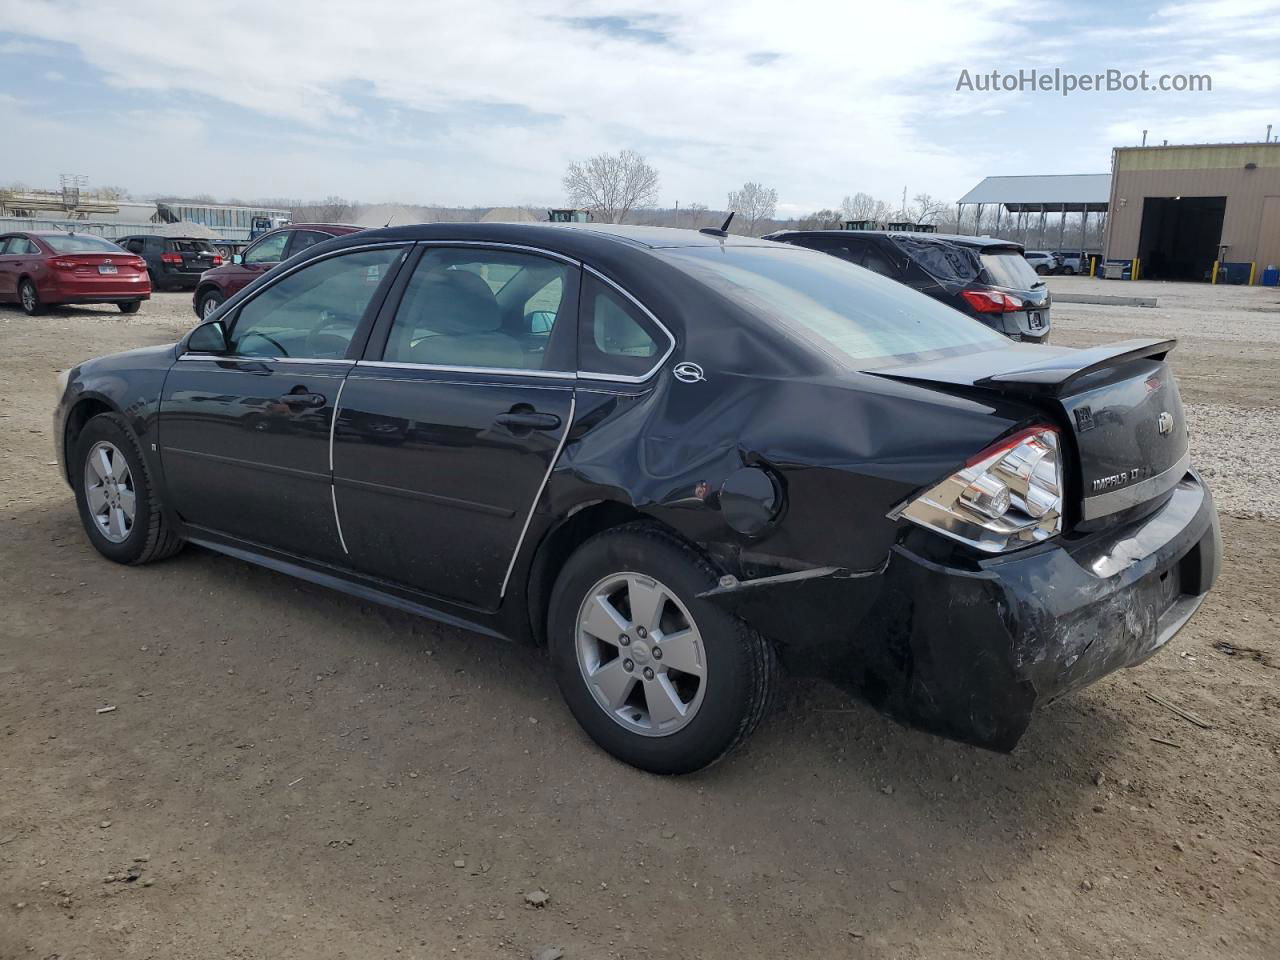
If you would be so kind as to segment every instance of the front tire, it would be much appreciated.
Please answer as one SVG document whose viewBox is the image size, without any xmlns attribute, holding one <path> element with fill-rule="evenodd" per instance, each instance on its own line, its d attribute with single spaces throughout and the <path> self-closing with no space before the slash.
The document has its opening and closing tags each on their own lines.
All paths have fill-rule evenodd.
<svg viewBox="0 0 1280 960">
<path fill-rule="evenodd" d="M 119 415 L 103 413 L 92 418 L 80 433 L 71 465 L 76 500 L 82 523 L 93 546 L 105 557 L 121 564 L 143 564 L 171 556 L 181 549 L 183 540 L 170 531 L 164 518 L 138 442 Z"/>
<path fill-rule="evenodd" d="M 634 523 L 604 531 L 580 546 L 563 568 L 552 593 L 548 621 L 549 645 L 557 683 L 575 718 L 596 743 L 619 759 L 646 771 L 664 774 L 690 773 L 716 762 L 744 742 L 766 712 L 778 683 L 778 663 L 771 643 L 743 623 L 697 595 L 718 585 L 716 570 L 690 546 L 652 524 Z"/>
<path fill-rule="evenodd" d="M 200 300 L 199 316 L 202 321 L 209 319 L 214 312 L 225 302 L 225 298 L 218 290 L 211 290 L 203 295 Z"/>
<path fill-rule="evenodd" d="M 33 282 L 25 278 L 19 285 L 19 301 L 22 308 L 28 316 L 38 316 L 45 312 L 45 307 Z"/>
</svg>

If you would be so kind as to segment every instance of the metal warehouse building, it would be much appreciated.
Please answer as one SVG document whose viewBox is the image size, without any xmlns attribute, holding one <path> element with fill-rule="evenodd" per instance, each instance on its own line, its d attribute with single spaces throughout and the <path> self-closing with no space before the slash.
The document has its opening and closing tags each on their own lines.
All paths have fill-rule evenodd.
<svg viewBox="0 0 1280 960">
<path fill-rule="evenodd" d="M 1256 283 L 1266 266 L 1280 264 L 1280 142 L 1122 147 L 1114 148 L 1106 250 L 1108 260 L 1136 260 L 1141 277 L 1153 279 Z"/>
</svg>

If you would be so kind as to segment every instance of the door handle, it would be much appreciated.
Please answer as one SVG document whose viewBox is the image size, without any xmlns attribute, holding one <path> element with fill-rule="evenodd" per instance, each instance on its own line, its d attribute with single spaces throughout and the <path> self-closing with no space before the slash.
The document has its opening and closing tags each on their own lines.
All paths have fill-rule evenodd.
<svg viewBox="0 0 1280 960">
<path fill-rule="evenodd" d="M 307 392 L 285 394 L 278 398 L 279 402 L 283 403 L 292 407 L 302 407 L 311 408 L 322 407 L 326 402 L 325 396 L 320 394 Z"/>
<path fill-rule="evenodd" d="M 512 412 L 501 414 L 495 417 L 494 423 L 515 430 L 553 430 L 559 427 L 561 423 L 561 418 L 554 414 L 530 411 L 528 412 Z"/>
</svg>

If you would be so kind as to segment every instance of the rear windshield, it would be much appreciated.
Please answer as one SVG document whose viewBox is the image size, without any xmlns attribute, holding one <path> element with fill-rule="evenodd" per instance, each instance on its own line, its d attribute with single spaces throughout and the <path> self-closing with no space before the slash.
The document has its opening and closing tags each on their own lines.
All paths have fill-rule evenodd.
<svg viewBox="0 0 1280 960">
<path fill-rule="evenodd" d="M 87 253 L 120 253 L 123 249 L 116 244 L 102 238 L 90 235 L 71 234 L 53 236 L 45 235 L 40 238 L 56 253 L 64 254 Z"/>
<path fill-rule="evenodd" d="M 213 247 L 208 241 L 192 239 L 190 240 L 173 240 L 169 241 L 170 249 L 179 252 L 206 253 L 213 252 Z"/>
<path fill-rule="evenodd" d="M 981 260 L 988 276 L 988 282 L 995 286 L 1024 290 L 1028 290 L 1044 284 L 1033 268 L 1020 253 L 1012 251 L 982 252 Z"/>
<path fill-rule="evenodd" d="M 1006 343 L 1003 337 L 969 317 L 899 283 L 838 258 L 792 246 L 770 247 L 691 247 L 662 250 L 662 254 L 677 267 L 701 281 L 753 315 L 820 350 L 834 361 L 851 368 L 865 368 L 899 362 L 911 362 L 1000 347 Z"/>
</svg>

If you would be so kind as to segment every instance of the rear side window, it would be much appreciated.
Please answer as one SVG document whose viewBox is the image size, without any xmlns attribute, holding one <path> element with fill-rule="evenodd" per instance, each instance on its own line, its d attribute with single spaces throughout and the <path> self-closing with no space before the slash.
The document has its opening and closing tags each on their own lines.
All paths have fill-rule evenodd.
<svg viewBox="0 0 1280 960">
<path fill-rule="evenodd" d="M 140 255 L 144 249 L 144 240 L 141 238 L 132 238 L 127 241 L 124 246 L 129 251 Z"/>
<path fill-rule="evenodd" d="M 112 242 L 96 236 L 79 234 L 67 234 L 45 237 L 45 242 L 52 248 L 55 253 L 64 254 L 89 253 L 120 253 L 122 248 Z"/>
<path fill-rule="evenodd" d="M 987 281 L 995 286 L 1026 290 L 1043 283 L 1033 268 L 1022 255 L 1015 251 L 983 252 L 980 258 L 987 275 Z"/>
<path fill-rule="evenodd" d="M 37 253 L 38 249 L 32 242 L 25 238 L 19 237 L 13 237 L 5 244 L 2 253 L 9 255 L 24 255 Z"/>
<path fill-rule="evenodd" d="M 651 373 L 670 345 L 670 340 L 640 308 L 610 285 L 589 274 L 583 280 L 583 303 L 579 328 L 579 369 L 584 373 L 615 377 L 644 377 Z"/>
<path fill-rule="evenodd" d="M 832 257 L 781 245 L 774 247 L 686 247 L 661 252 L 665 260 L 707 285 L 757 320 L 827 356 L 832 361 L 854 370 L 1001 347 L 1007 343 L 1003 337 L 976 321 L 907 286 L 866 271 L 852 270 Z"/>
<path fill-rule="evenodd" d="M 383 354 L 384 361 L 454 368 L 560 371 L 572 370 L 573 320 L 575 313 L 577 268 L 551 258 L 513 251 L 469 247 L 431 249 L 423 254 L 397 308 Z"/>
<path fill-rule="evenodd" d="M 312 231 L 299 230 L 295 231 L 289 250 L 290 257 L 316 244 L 332 239 L 328 234 Z"/>
</svg>

